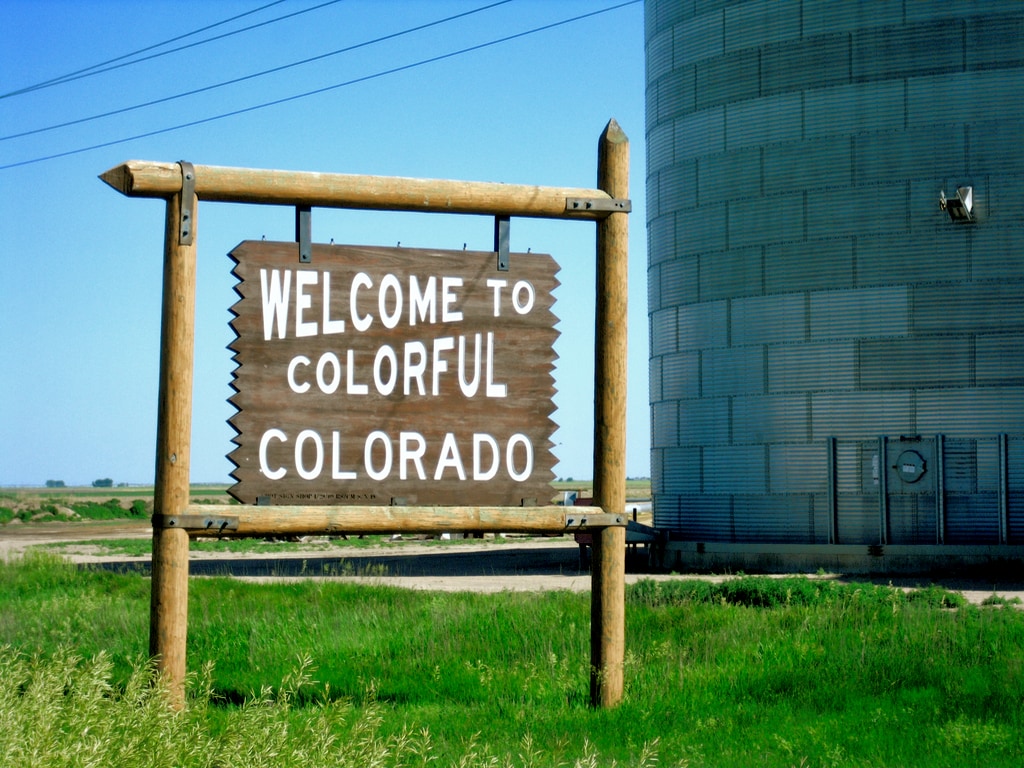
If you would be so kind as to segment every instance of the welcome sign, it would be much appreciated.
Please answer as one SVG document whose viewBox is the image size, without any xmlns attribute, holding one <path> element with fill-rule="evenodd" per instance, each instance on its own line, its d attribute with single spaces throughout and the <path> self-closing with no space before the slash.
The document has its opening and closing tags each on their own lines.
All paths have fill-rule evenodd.
<svg viewBox="0 0 1024 768">
<path fill-rule="evenodd" d="M 231 252 L 240 300 L 232 308 L 236 367 L 230 401 L 239 412 L 229 421 L 236 430 L 232 496 L 244 503 L 316 505 L 437 505 L 510 506 L 549 504 L 555 459 L 551 452 L 555 323 L 552 307 L 558 266 L 550 255 L 511 254 L 509 271 L 496 271 L 494 253 L 352 246 L 313 245 L 311 264 L 299 263 L 297 244 L 247 240 Z"/>
</svg>

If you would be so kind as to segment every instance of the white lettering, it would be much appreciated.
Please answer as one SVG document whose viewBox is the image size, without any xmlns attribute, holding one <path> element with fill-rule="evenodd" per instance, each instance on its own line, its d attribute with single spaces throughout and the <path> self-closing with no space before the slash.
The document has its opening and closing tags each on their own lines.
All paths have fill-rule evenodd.
<svg viewBox="0 0 1024 768">
<path fill-rule="evenodd" d="M 268 466 L 268 461 L 267 454 L 268 444 L 271 439 L 276 439 L 283 442 L 287 441 L 287 436 L 282 430 L 274 428 L 266 431 L 261 438 L 259 448 L 259 463 L 261 472 L 268 480 L 277 480 L 283 478 L 286 474 L 286 470 L 283 466 L 275 470 L 271 470 Z"/>
<path fill-rule="evenodd" d="M 408 396 L 411 392 L 411 382 L 416 379 L 418 394 L 426 395 L 423 378 L 427 363 L 427 353 L 425 345 L 420 341 L 405 342 L 404 349 L 404 379 L 403 394 Z M 413 363 L 413 356 L 419 357 L 417 362 Z"/>
<path fill-rule="evenodd" d="M 451 310 L 450 306 L 456 302 L 458 297 L 452 292 L 454 288 L 463 286 L 463 279 L 460 277 L 442 277 L 442 295 L 441 299 L 442 311 L 442 323 L 459 322 L 463 321 L 463 314 L 461 311 Z"/>
<path fill-rule="evenodd" d="M 354 359 L 354 350 L 350 349 L 347 352 L 346 365 L 347 387 L 347 394 L 362 395 L 368 394 L 368 384 L 357 384 L 354 379 L 354 370 L 355 366 Z"/>
<path fill-rule="evenodd" d="M 296 470 L 302 479 L 309 480 L 317 479 L 322 470 L 324 456 L 323 451 L 323 444 L 319 434 L 315 430 L 307 429 L 300 432 L 296 440 L 294 453 Z M 315 460 L 313 469 L 306 469 L 303 460 L 304 445 L 306 441 L 312 441 L 315 449 Z"/>
<path fill-rule="evenodd" d="M 535 294 L 533 286 L 530 282 L 521 280 L 516 283 L 513 289 L 512 296 L 513 309 L 520 315 L 528 314 L 532 309 L 535 301 Z M 526 292 L 526 300 L 521 302 L 520 298 L 520 292 Z"/>
<path fill-rule="evenodd" d="M 287 381 L 290 388 L 293 392 L 300 394 L 307 392 L 310 388 L 310 384 L 306 382 L 298 384 L 295 379 L 295 370 L 298 365 L 308 366 L 311 362 L 309 358 L 303 355 L 299 355 L 292 359 L 289 363 L 287 371 Z"/>
<path fill-rule="evenodd" d="M 465 375 L 466 367 L 466 336 L 459 336 L 459 353 L 458 357 L 459 379 L 460 389 L 465 397 L 470 398 L 474 396 L 477 392 L 480 378 L 481 356 L 481 334 L 477 332 L 474 336 L 475 343 L 474 360 L 474 370 L 472 382 L 467 382 Z"/>
<path fill-rule="evenodd" d="M 383 480 L 390 474 L 393 457 L 393 449 L 389 438 L 384 432 L 377 430 L 370 433 L 366 439 L 364 446 L 364 466 L 371 479 L 379 481 Z M 374 468 L 372 459 L 373 447 L 376 442 L 382 443 L 384 450 L 384 463 L 380 470 Z"/>
<path fill-rule="evenodd" d="M 355 480 L 357 475 L 355 471 L 343 471 L 340 469 L 341 461 L 341 453 L 340 434 L 336 429 L 332 434 L 332 480 Z"/>
<path fill-rule="evenodd" d="M 449 468 L 454 468 L 458 476 L 458 479 L 462 481 L 466 480 L 466 475 L 464 467 L 462 463 L 454 433 L 446 433 L 434 475 L 434 481 L 442 480 L 444 471 Z"/>
<path fill-rule="evenodd" d="M 393 392 L 397 382 L 398 376 L 398 363 L 396 354 L 392 347 L 388 345 L 384 345 L 379 348 L 375 357 L 373 373 L 374 381 L 377 392 L 383 396 L 388 396 Z M 386 359 L 388 361 L 390 369 L 390 375 L 388 380 L 384 381 L 381 377 L 381 369 L 382 361 Z"/>
<path fill-rule="evenodd" d="M 264 333 L 264 339 L 269 341 L 272 337 L 272 331 L 276 321 L 278 338 L 286 339 L 286 322 L 290 291 L 291 273 L 288 269 L 284 271 L 284 281 L 282 286 L 280 270 L 271 270 L 269 287 L 267 277 L 267 269 L 260 269 Z"/>
<path fill-rule="evenodd" d="M 436 323 L 436 276 L 430 276 L 422 293 L 420 291 L 418 279 L 414 274 L 410 279 L 409 325 L 414 326 L 420 321 L 426 321 L 432 324 Z"/>
<path fill-rule="evenodd" d="M 507 385 L 501 383 L 495 384 L 493 380 L 494 372 L 494 336 L 493 332 L 487 332 L 486 365 L 487 371 L 485 392 L 487 397 L 492 397 L 503 398 L 507 396 Z"/>
<path fill-rule="evenodd" d="M 306 286 L 318 284 L 318 272 L 310 270 L 297 270 L 296 277 L 295 334 L 297 338 L 316 336 L 318 331 L 318 324 L 314 321 L 303 321 L 303 312 L 312 307 L 312 296 L 305 292 Z"/>
<path fill-rule="evenodd" d="M 357 302 L 357 290 L 361 287 L 372 288 L 373 284 L 369 276 L 363 272 L 359 272 L 353 279 L 350 294 L 350 311 L 353 325 L 357 331 L 362 332 L 368 330 L 372 323 L 373 316 L 370 314 L 360 317 L 358 313 Z"/>
<path fill-rule="evenodd" d="M 319 389 L 325 394 L 333 394 L 337 389 L 340 383 L 341 377 L 341 365 L 337 356 L 332 352 L 326 352 L 320 358 L 317 365 L 316 374 L 316 378 Z M 334 370 L 329 382 L 324 376 L 324 370 L 329 366 Z"/>
<path fill-rule="evenodd" d="M 487 286 L 493 288 L 494 302 L 493 317 L 500 317 L 500 295 L 501 289 L 507 285 L 507 281 L 502 279 L 494 278 L 488 278 L 486 281 Z"/>
<path fill-rule="evenodd" d="M 323 312 L 322 331 L 324 335 L 343 334 L 345 330 L 345 323 L 344 319 L 333 320 L 330 318 L 331 298 L 331 274 L 328 270 L 323 273 Z"/>
<path fill-rule="evenodd" d="M 378 307 L 382 323 L 390 330 L 396 327 L 401 317 L 403 301 L 401 286 L 397 277 L 390 273 L 385 275 L 380 284 L 378 296 Z M 387 307 L 387 293 L 390 291 L 394 293 L 394 311 L 389 313 Z"/>
<path fill-rule="evenodd" d="M 510 438 L 506 446 L 506 468 L 509 475 L 515 482 L 522 482 L 528 479 L 532 473 L 533 467 L 533 456 L 532 445 L 527 437 L 521 433 L 517 433 Z M 519 444 L 523 445 L 526 460 L 524 468 L 521 472 L 517 472 L 514 463 L 514 458 L 515 446 Z"/>
<path fill-rule="evenodd" d="M 473 481 L 487 481 L 493 479 L 497 474 L 500 463 L 500 454 L 497 442 L 491 435 L 476 432 L 473 436 Z M 481 448 L 485 443 L 491 451 L 491 465 L 489 469 L 483 470 Z"/>
<path fill-rule="evenodd" d="M 422 459 L 426 451 L 426 441 L 421 434 L 414 432 L 399 432 L 400 455 L 399 466 L 399 480 L 408 480 L 408 465 L 410 461 L 415 465 L 417 478 L 421 480 L 427 479 L 423 466 Z"/>
<path fill-rule="evenodd" d="M 455 343 L 453 337 L 443 337 L 434 340 L 433 346 L 432 365 L 432 388 L 431 393 L 434 397 L 439 395 L 439 379 L 441 373 L 448 371 L 448 362 L 440 356 L 444 352 L 454 349 Z"/>
</svg>

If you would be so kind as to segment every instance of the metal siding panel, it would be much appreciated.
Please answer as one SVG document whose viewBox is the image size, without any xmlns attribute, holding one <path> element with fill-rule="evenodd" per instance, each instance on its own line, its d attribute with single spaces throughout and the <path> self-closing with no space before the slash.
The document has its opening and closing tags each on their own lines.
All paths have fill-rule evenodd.
<svg viewBox="0 0 1024 768">
<path fill-rule="evenodd" d="M 874 496 L 839 494 L 837 501 L 837 543 L 846 545 L 851 544 L 879 544 L 879 511 L 877 494 Z"/>
<path fill-rule="evenodd" d="M 762 90 L 766 94 L 828 86 L 846 85 L 850 82 L 849 50 L 850 44 L 849 35 L 844 33 L 817 35 L 817 36 L 777 43 L 769 43 L 762 48 Z"/>
<path fill-rule="evenodd" d="M 671 71 L 673 66 L 674 29 L 664 29 L 655 35 L 647 37 L 645 54 L 646 68 L 646 83 L 651 86 L 663 75 Z"/>
<path fill-rule="evenodd" d="M 809 392 L 835 390 L 853 390 L 855 382 L 856 343 L 852 341 L 827 343 L 823 342 L 773 346 L 768 347 L 768 380 L 769 392 Z"/>
<path fill-rule="evenodd" d="M 765 288 L 767 293 L 830 290 L 853 287 L 854 273 L 853 239 L 845 238 L 770 245 L 766 248 L 765 267 Z"/>
<path fill-rule="evenodd" d="M 869 3 L 857 2 L 837 2 L 833 0 L 803 0 L 803 35 L 809 36 L 838 31 L 851 31 L 872 26 L 902 24 L 904 16 L 904 0 L 873 0 Z"/>
<path fill-rule="evenodd" d="M 726 51 L 734 50 L 774 43 L 800 37 L 801 33 L 801 9 L 798 3 L 781 4 L 775 0 L 756 0 L 727 7 L 724 12 L 724 38 Z"/>
<path fill-rule="evenodd" d="M 937 534 L 936 501 L 934 494 L 919 494 L 915 495 L 890 495 L 889 504 L 889 536 L 888 540 L 890 544 L 937 544 Z"/>
<path fill-rule="evenodd" d="M 699 173 L 699 198 L 700 204 L 747 198 L 757 197 L 761 195 L 761 172 L 760 149 L 755 147 L 703 157 L 698 161 Z"/>
<path fill-rule="evenodd" d="M 671 353 L 677 350 L 677 311 L 674 307 L 654 312 L 650 316 L 650 345 L 652 354 L 659 355 Z"/>
<path fill-rule="evenodd" d="M 695 256 L 678 258 L 662 265 L 660 290 L 663 306 L 676 306 L 694 303 L 698 298 L 698 284 L 699 258 Z"/>
<path fill-rule="evenodd" d="M 950 544 L 998 544 L 999 534 L 999 521 L 998 498 L 997 493 L 984 493 L 972 496 L 948 495 L 945 501 L 945 518 L 946 522 L 945 543 Z"/>
<path fill-rule="evenodd" d="M 788 142 L 763 147 L 764 159 L 764 188 L 767 193 L 796 188 L 807 189 L 830 187 L 848 187 L 852 182 L 852 160 L 851 139 L 846 136 L 812 140 Z"/>
<path fill-rule="evenodd" d="M 696 541 L 735 541 L 732 517 L 732 502 L 729 497 L 719 496 L 685 495 L 680 497 L 680 519 L 679 530 L 685 539 Z"/>
<path fill-rule="evenodd" d="M 890 235 L 858 237 L 857 242 L 857 278 L 859 286 L 886 285 L 909 283 L 932 283 L 945 280 L 964 280 L 968 278 L 971 261 L 967 231 L 962 228 L 952 230 L 948 229 Z M 938 186 L 928 185 L 929 211 L 937 210 Z"/>
<path fill-rule="evenodd" d="M 663 385 L 662 383 L 663 398 L 667 400 L 696 398 L 700 396 L 700 377 L 699 370 L 700 358 L 698 352 L 686 352 L 672 355 L 666 355 L 662 360 Z"/>
<path fill-rule="evenodd" d="M 941 334 L 1011 330 L 1024 327 L 1024 282 L 1004 282 L 953 283 L 915 286 L 913 290 L 913 333 L 918 334 Z"/>
<path fill-rule="evenodd" d="M 1017 433 L 1024 432 L 1024 388 L 1001 387 L 997 388 L 953 389 L 941 390 L 919 390 L 916 395 L 917 427 L 920 432 L 926 434 L 945 434 L 957 437 L 969 437 L 980 434 Z"/>
<path fill-rule="evenodd" d="M 680 351 L 696 349 L 721 348 L 727 344 L 727 301 L 712 301 L 684 306 L 679 309 L 678 330 L 678 345 Z"/>
<path fill-rule="evenodd" d="M 709 107 L 757 97 L 760 93 L 759 68 L 759 50 L 749 49 L 726 54 L 715 58 L 699 60 L 696 64 L 696 108 L 701 109 Z"/>
<path fill-rule="evenodd" d="M 703 491 L 708 494 L 762 494 L 766 492 L 765 453 L 765 446 L 733 446 L 709 446 L 704 449 L 703 460 Z"/>
<path fill-rule="evenodd" d="M 662 469 L 664 477 L 662 487 L 664 493 L 678 495 L 699 493 L 701 489 L 701 448 L 677 448 L 664 450 L 662 462 Z"/>
<path fill-rule="evenodd" d="M 722 252 L 703 254 L 700 258 L 701 265 L 699 278 L 701 299 L 705 301 L 762 294 L 763 290 L 762 248 L 756 248 L 734 249 Z"/>
<path fill-rule="evenodd" d="M 679 411 L 679 445 L 711 445 L 728 443 L 730 430 L 729 399 L 724 397 L 706 398 L 698 400 L 681 401 Z"/>
<path fill-rule="evenodd" d="M 809 190 L 806 194 L 806 226 L 807 236 L 811 238 L 822 238 L 902 231 L 906 228 L 908 207 L 906 185 L 899 183 L 888 183 L 880 185 L 857 188 L 855 199 L 849 188 L 841 189 Z"/>
<path fill-rule="evenodd" d="M 993 334 L 975 336 L 976 352 L 976 375 L 978 385 L 1024 386 L 1024 334 Z"/>
<path fill-rule="evenodd" d="M 731 150 L 747 146 L 767 144 L 802 139 L 803 121 L 803 101 L 801 93 L 787 93 L 774 96 L 759 98 L 731 104 L 726 107 L 725 132 L 726 147 Z"/>
<path fill-rule="evenodd" d="M 887 179 L 893 182 L 897 180 L 919 178 L 930 178 L 935 175 L 954 176 L 962 175 L 966 170 L 966 140 L 964 127 L 960 125 L 948 126 L 930 126 L 913 130 L 870 134 L 854 137 L 855 176 L 854 183 L 858 185 L 868 184 Z"/>
<path fill-rule="evenodd" d="M 1003 120 L 1024 118 L 1024 99 L 1019 98 L 1024 86 L 1024 69 L 980 71 L 915 78 L 907 80 L 907 121 L 909 127 L 959 123 L 975 123 L 988 121 L 997 115 Z"/>
<path fill-rule="evenodd" d="M 714 107 L 677 119 L 674 124 L 675 157 L 677 161 L 695 158 L 725 151 L 725 107 Z"/>
<path fill-rule="evenodd" d="M 704 350 L 702 358 L 702 392 L 715 396 L 764 393 L 764 355 L 761 347 L 743 347 L 741 348 L 715 349 Z"/>
<path fill-rule="evenodd" d="M 909 332 L 910 318 L 909 289 L 903 285 L 877 288 L 817 292 L 810 294 L 810 335 L 812 340 L 836 339 L 877 336 L 894 336 L 905 335 Z"/>
<path fill-rule="evenodd" d="M 662 402 L 652 404 L 652 416 L 653 420 L 652 437 L 652 447 L 673 447 L 679 444 L 678 413 L 678 402 Z"/>
<path fill-rule="evenodd" d="M 810 427 L 808 405 L 806 395 L 787 395 L 737 397 L 733 398 L 733 436 L 736 441 L 747 443 L 769 443 L 777 441 L 807 441 Z"/>
<path fill-rule="evenodd" d="M 821 439 L 831 436 L 844 439 L 865 439 L 880 435 L 916 434 L 910 403 L 910 393 L 899 391 L 879 392 L 825 393 L 811 394 L 813 439 Z"/>
<path fill-rule="evenodd" d="M 726 250 L 727 245 L 726 204 L 717 204 L 692 208 L 688 200 L 685 208 L 676 213 L 676 255 L 694 254 L 710 251 Z"/>
<path fill-rule="evenodd" d="M 774 494 L 813 493 L 827 493 L 828 487 L 826 443 L 821 442 L 802 445 L 778 444 L 769 446 L 769 491 Z"/>
<path fill-rule="evenodd" d="M 739 495 L 734 498 L 733 513 L 736 540 L 743 541 L 782 543 L 811 543 L 814 539 L 814 518 L 812 513 L 810 496 L 788 496 L 780 497 Z"/>
<path fill-rule="evenodd" d="M 675 28 L 674 41 L 675 62 L 677 66 L 691 64 L 702 59 L 720 56 L 725 53 L 724 42 L 724 19 L 721 13 L 703 14 L 678 24 Z"/>
<path fill-rule="evenodd" d="M 730 201 L 728 211 L 729 247 L 742 247 L 800 240 L 804 239 L 804 192 L 786 194 L 778 194 L 752 200 Z"/>
<path fill-rule="evenodd" d="M 853 34 L 852 59 L 853 76 L 855 80 L 873 80 L 919 76 L 937 73 L 959 71 L 964 59 L 964 36 L 962 23 L 958 20 L 932 21 L 903 26 L 878 28 L 858 31 Z"/>
<path fill-rule="evenodd" d="M 903 83 L 899 80 L 815 89 L 803 92 L 805 105 L 804 124 L 807 138 L 826 136 L 848 135 L 871 131 L 900 130 L 904 128 L 905 103 Z"/>
<path fill-rule="evenodd" d="M 734 299 L 731 303 L 731 339 L 734 346 L 793 342 L 801 342 L 806 338 L 807 328 L 807 316 L 806 299 L 803 294 L 777 294 L 776 295 L 740 298 Z"/>
<path fill-rule="evenodd" d="M 973 346 L 970 339 L 950 337 L 862 340 L 859 344 L 859 380 L 861 389 L 876 389 L 966 386 L 971 383 L 973 372 Z"/>
</svg>

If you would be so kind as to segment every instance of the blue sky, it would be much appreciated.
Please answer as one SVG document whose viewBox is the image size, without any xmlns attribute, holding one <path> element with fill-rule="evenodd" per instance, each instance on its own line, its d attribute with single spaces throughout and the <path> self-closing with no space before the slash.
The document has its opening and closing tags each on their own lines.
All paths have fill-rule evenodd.
<svg viewBox="0 0 1024 768">
<path fill-rule="evenodd" d="M 627 475 L 649 475 L 644 141 L 643 6 L 637 3 L 488 47 L 385 75 L 377 74 L 621 4 L 622 0 L 515 0 L 418 32 L 164 103 L 51 130 L 42 129 L 200 89 L 331 52 L 489 5 L 495 0 L 339 0 L 289 0 L 139 55 L 148 56 L 294 13 L 298 15 L 143 62 L 113 61 L 106 72 L 13 94 L 267 5 L 269 0 L 202 2 L 151 0 L 0 0 L 0 436 L 0 485 L 40 485 L 50 478 L 76 485 L 107 477 L 126 483 L 152 482 L 156 424 L 164 201 L 122 197 L 96 176 L 130 159 L 260 168 L 470 180 L 589 188 L 595 185 L 597 139 L 609 118 L 615 118 L 631 139 L 630 322 Z M 229 483 L 232 415 L 229 307 L 235 302 L 228 252 L 244 239 L 292 240 L 295 232 L 291 208 L 205 203 L 199 206 L 196 364 L 193 404 L 192 481 Z M 590 478 L 592 461 L 594 224 L 516 218 L 511 223 L 511 250 L 551 253 L 559 263 L 556 422 L 557 477 Z M 313 241 L 484 250 L 492 248 L 493 220 L 485 217 L 313 210 Z M 323 93 L 177 130 L 166 129 L 370 76 Z"/>
</svg>

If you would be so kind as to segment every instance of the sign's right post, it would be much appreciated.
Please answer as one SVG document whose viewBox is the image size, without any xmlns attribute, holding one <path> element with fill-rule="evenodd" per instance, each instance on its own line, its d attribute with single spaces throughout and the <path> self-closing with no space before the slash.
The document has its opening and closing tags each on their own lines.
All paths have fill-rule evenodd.
<svg viewBox="0 0 1024 768">
<path fill-rule="evenodd" d="M 594 503 L 608 513 L 623 514 L 625 507 L 628 249 L 628 214 L 616 211 L 597 223 L 597 263 L 595 366 Z M 591 704 L 595 707 L 611 707 L 620 703 L 623 693 L 623 670 L 625 645 L 625 527 L 615 526 L 596 530 L 593 540 L 591 626 Z M 598 151 L 598 187 L 615 199 L 629 199 L 629 141 L 615 120 L 610 120 L 601 136 Z"/>
</svg>

